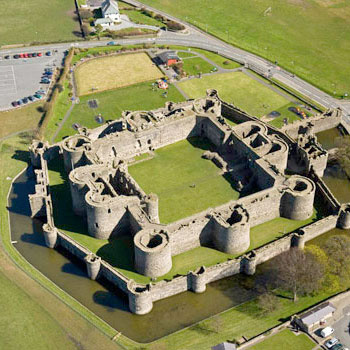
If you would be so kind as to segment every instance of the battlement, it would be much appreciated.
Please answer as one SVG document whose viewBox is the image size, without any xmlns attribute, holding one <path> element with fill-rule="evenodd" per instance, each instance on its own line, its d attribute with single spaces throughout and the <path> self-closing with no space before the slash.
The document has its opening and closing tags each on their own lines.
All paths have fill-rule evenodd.
<svg viewBox="0 0 350 350">
<path fill-rule="evenodd" d="M 275 129 L 220 99 L 215 90 L 208 90 L 206 97 L 181 103 L 166 103 L 165 107 L 150 111 L 124 112 L 121 119 L 92 130 L 84 128 L 79 129 L 79 133 L 51 146 L 36 140 L 30 149 L 36 177 L 35 193 L 29 196 L 33 216 L 40 216 L 46 219 L 43 229 L 47 246 L 52 248 L 59 244 L 63 246 L 85 262 L 89 277 L 93 279 L 103 276 L 128 294 L 130 310 L 138 315 L 151 311 L 154 301 L 188 290 L 200 293 L 205 291 L 207 283 L 238 273 L 253 274 L 257 265 L 288 249 L 294 245 L 302 248 L 305 241 L 331 227 L 350 228 L 350 206 L 340 206 L 321 179 L 329 155 L 319 144 L 309 129 L 309 124 L 301 125 L 296 142 L 282 131 Z M 135 157 L 193 136 L 208 139 L 215 149 L 203 152 L 202 158 L 212 161 L 218 168 L 220 173 L 232 180 L 232 185 L 240 194 L 239 198 L 166 225 L 160 223 L 158 194 L 145 192 L 129 173 L 128 165 Z M 173 257 L 197 247 L 210 247 L 232 256 L 227 261 L 208 267 L 200 266 L 184 275 L 168 280 L 146 285 L 138 284 L 58 230 L 54 225 L 47 164 L 59 151 L 63 156 L 64 166 L 68 174 L 73 212 L 87 223 L 88 234 L 97 239 L 110 239 L 127 233 L 132 239 L 135 271 L 153 279 L 166 275 L 173 268 Z M 324 227 L 320 228 L 317 222 L 253 250 L 251 246 L 251 229 L 260 224 L 281 217 L 296 220 L 306 220 L 312 216 L 316 191 L 320 194 L 332 212 L 323 222 Z M 339 119 L 339 115 L 329 112 L 318 120 Z M 284 175 L 291 163 L 299 170 L 293 175 Z M 238 121 L 237 126 L 230 126 L 224 121 L 227 115 Z"/>
</svg>

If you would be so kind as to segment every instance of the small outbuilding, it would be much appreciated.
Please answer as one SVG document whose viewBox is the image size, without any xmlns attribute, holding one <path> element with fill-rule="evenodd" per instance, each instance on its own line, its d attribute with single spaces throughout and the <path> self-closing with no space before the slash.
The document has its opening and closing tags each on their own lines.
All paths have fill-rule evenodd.
<svg viewBox="0 0 350 350">
<path fill-rule="evenodd" d="M 163 64 L 167 66 L 170 66 L 179 62 L 180 60 L 179 56 L 177 55 L 175 51 L 167 51 L 160 53 L 157 57 L 160 64 Z"/>
<path fill-rule="evenodd" d="M 213 350 L 235 350 L 237 349 L 236 345 L 231 343 L 226 342 L 222 342 L 224 343 L 221 343 L 211 348 Z"/>
<path fill-rule="evenodd" d="M 109 18 L 99 18 L 95 20 L 95 26 L 100 25 L 104 28 L 110 27 L 115 22 Z"/>
<path fill-rule="evenodd" d="M 336 309 L 329 301 L 325 303 L 321 304 L 314 308 L 300 315 L 295 317 L 294 321 L 303 331 L 308 332 L 312 332 L 318 328 L 327 324 L 327 321 L 332 318 Z"/>
</svg>

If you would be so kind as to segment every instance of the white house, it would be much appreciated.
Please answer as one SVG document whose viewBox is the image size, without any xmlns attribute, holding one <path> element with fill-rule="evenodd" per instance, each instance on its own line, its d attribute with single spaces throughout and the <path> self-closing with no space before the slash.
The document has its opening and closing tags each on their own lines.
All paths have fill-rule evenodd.
<svg viewBox="0 0 350 350">
<path fill-rule="evenodd" d="M 104 28 L 106 28 L 110 27 L 114 23 L 111 19 L 107 17 L 108 18 L 99 18 L 95 20 L 95 26 L 100 25 Z"/>
<path fill-rule="evenodd" d="M 113 0 L 105 0 L 101 5 L 101 9 L 103 17 L 111 19 L 112 21 L 119 22 L 120 20 L 120 14 L 118 5 L 117 1 Z"/>
</svg>

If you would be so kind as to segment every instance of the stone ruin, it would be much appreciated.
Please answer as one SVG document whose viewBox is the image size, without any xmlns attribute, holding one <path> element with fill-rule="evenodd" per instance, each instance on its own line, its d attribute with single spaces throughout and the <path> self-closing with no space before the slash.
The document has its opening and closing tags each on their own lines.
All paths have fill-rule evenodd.
<svg viewBox="0 0 350 350">
<path fill-rule="evenodd" d="M 293 246 L 303 247 L 305 242 L 335 227 L 350 228 L 350 205 L 341 206 L 321 179 L 327 163 L 327 155 L 309 129 L 314 126 L 300 126 L 295 140 L 291 135 L 294 131 L 288 126 L 289 133 L 274 128 L 221 100 L 215 90 L 208 90 L 207 97 L 176 104 L 169 102 L 162 108 L 152 111 L 124 112 L 121 119 L 93 129 L 79 128 L 79 133 L 51 146 L 40 141 L 34 141 L 30 149 L 32 165 L 35 169 L 36 180 L 35 193 L 29 196 L 33 217 L 41 217 L 44 221 L 43 230 L 47 246 L 51 248 L 61 245 L 86 264 L 89 277 L 93 279 L 103 276 L 128 295 L 130 310 L 138 315 L 150 312 L 154 301 L 188 290 L 199 293 L 204 292 L 207 283 L 239 273 L 254 274 L 256 265 L 268 260 Z M 202 157 L 213 162 L 230 178 L 241 195 L 239 199 L 166 225 L 160 224 L 158 212 L 158 198 L 156 194 L 146 194 L 128 172 L 128 165 L 136 156 L 193 136 L 210 139 L 216 150 L 204 152 Z M 139 284 L 123 275 L 122 273 L 57 229 L 54 222 L 47 163 L 62 154 L 65 169 L 69 175 L 69 181 L 74 214 L 87 221 L 88 234 L 97 239 L 107 239 L 127 234 L 133 236 L 134 248 L 134 268 L 138 273 L 155 279 L 168 273 L 172 267 L 172 257 L 200 246 L 210 246 L 220 251 L 240 257 L 209 267 L 201 266 L 185 275 L 145 285 Z M 299 230 L 246 254 L 250 246 L 250 228 L 278 217 L 296 220 L 304 220 L 312 216 L 316 193 L 322 199 L 328 210 L 326 217 Z M 342 122 L 338 111 L 328 113 L 317 117 L 324 124 L 331 125 Z M 229 118 L 237 123 L 235 127 L 227 124 L 225 118 Z M 287 168 L 295 174 L 290 176 L 285 175 Z"/>
</svg>

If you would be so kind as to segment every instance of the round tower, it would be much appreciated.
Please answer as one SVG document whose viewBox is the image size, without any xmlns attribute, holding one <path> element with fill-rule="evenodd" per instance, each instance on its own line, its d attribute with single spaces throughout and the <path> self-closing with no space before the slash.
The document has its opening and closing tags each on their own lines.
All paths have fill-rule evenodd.
<svg viewBox="0 0 350 350">
<path fill-rule="evenodd" d="M 151 222 L 154 223 L 160 223 L 159 219 L 158 206 L 158 196 L 155 194 L 151 193 L 144 199 L 145 205 L 145 210 L 149 217 Z"/>
<path fill-rule="evenodd" d="M 54 248 L 56 244 L 57 240 L 57 228 L 55 227 L 53 227 L 47 223 L 45 223 L 42 227 L 45 240 L 46 246 L 50 248 Z"/>
<path fill-rule="evenodd" d="M 303 230 L 299 230 L 299 232 L 295 234 L 294 235 L 292 239 L 292 246 L 300 249 L 304 249 L 305 245 L 305 235 Z"/>
<path fill-rule="evenodd" d="M 245 256 L 242 260 L 243 266 L 243 272 L 247 275 L 254 275 L 256 271 L 256 255 L 254 251 L 251 251 L 250 253 Z"/>
<path fill-rule="evenodd" d="M 289 219 L 298 220 L 304 220 L 312 216 L 313 212 L 313 207 L 316 187 L 313 181 L 305 177 L 297 175 L 293 175 L 283 183 L 287 186 L 284 190 L 284 193 L 281 198 L 280 211 L 281 216 Z"/>
<path fill-rule="evenodd" d="M 34 168 L 41 168 L 41 162 L 40 155 L 44 153 L 47 147 L 47 142 L 45 143 L 39 140 L 33 140 L 33 141 L 30 147 L 29 146 L 31 163 L 32 164 Z"/>
<path fill-rule="evenodd" d="M 74 135 L 69 137 L 64 140 L 62 144 L 64 161 L 64 165 L 67 172 L 69 172 L 74 168 L 85 164 L 84 153 L 85 151 L 91 149 L 91 141 L 88 136 L 80 135 Z"/>
<path fill-rule="evenodd" d="M 101 257 L 97 256 L 96 255 L 91 253 L 85 256 L 84 260 L 86 264 L 88 277 L 93 280 L 95 280 L 97 277 L 99 273 L 101 264 Z"/>
<path fill-rule="evenodd" d="M 204 266 L 202 266 L 195 271 L 190 273 L 191 287 L 190 287 L 193 292 L 197 293 L 201 293 L 205 292 L 206 288 L 206 270 Z"/>
<path fill-rule="evenodd" d="M 127 287 L 128 288 L 128 292 L 129 308 L 132 313 L 139 315 L 143 315 L 149 313 L 153 307 L 153 303 L 151 294 L 148 286 L 141 286 L 135 285 L 134 281 L 129 280 Z"/>
<path fill-rule="evenodd" d="M 170 247 L 168 234 L 164 230 L 158 231 L 150 229 L 145 229 L 138 232 L 134 237 L 135 268 L 137 272 L 146 276 L 153 277 L 159 277 L 169 272 L 172 267 L 171 249 Z"/>
<path fill-rule="evenodd" d="M 248 221 L 249 217 L 248 212 L 241 206 L 234 207 L 230 217 L 225 221 L 221 216 L 217 215 L 215 218 L 216 221 L 213 236 L 214 244 L 217 249 L 223 252 L 230 254 L 237 254 L 245 252 L 249 248 L 250 244 L 250 225 Z"/>
<path fill-rule="evenodd" d="M 337 226 L 342 229 L 350 229 L 350 203 L 345 203 L 347 204 L 342 204 L 339 215 L 338 220 Z"/>
</svg>

